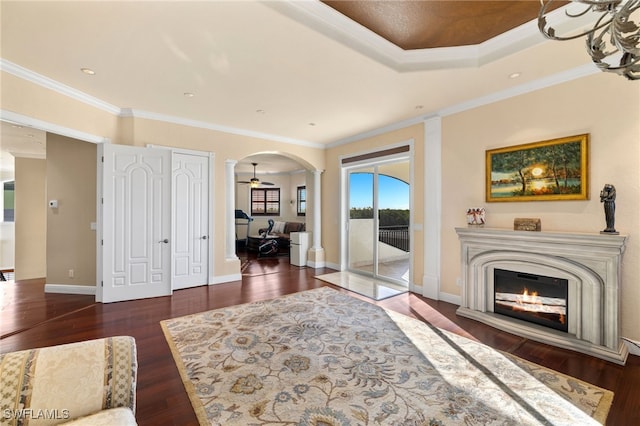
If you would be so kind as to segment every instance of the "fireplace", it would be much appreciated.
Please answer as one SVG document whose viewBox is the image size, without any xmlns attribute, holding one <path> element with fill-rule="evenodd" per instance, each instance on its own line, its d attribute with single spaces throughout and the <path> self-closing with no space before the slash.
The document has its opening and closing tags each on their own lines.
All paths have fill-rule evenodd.
<svg viewBox="0 0 640 426">
<path fill-rule="evenodd" d="M 626 362 L 629 350 L 620 336 L 619 319 L 621 262 L 627 237 L 623 235 L 604 235 L 596 233 L 529 232 L 505 229 L 469 227 L 456 229 L 461 245 L 461 303 L 457 313 L 511 333 L 547 344 L 581 352 L 622 364 Z M 527 302 L 529 310 L 505 309 L 509 303 Z M 530 295 L 534 292 L 545 298 L 541 309 Z M 528 295 L 523 296 L 526 287 Z M 497 293 L 499 303 L 494 299 Z M 555 311 L 551 315 L 545 311 Z"/>
<path fill-rule="evenodd" d="M 568 280 L 546 276 L 499 269 L 494 269 L 494 312 L 500 314 L 527 321 L 562 331 L 568 332 L 567 310 L 568 294 Z"/>
</svg>

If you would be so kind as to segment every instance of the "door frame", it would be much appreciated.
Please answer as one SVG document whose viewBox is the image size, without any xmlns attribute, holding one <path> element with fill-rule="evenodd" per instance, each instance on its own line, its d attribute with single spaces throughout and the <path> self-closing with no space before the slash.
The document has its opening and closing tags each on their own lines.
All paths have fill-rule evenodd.
<svg viewBox="0 0 640 426">
<path fill-rule="evenodd" d="M 409 280 L 408 284 L 409 288 L 413 287 L 415 282 L 414 271 L 414 244 L 415 238 L 413 238 L 414 222 L 414 210 L 415 206 L 414 197 L 414 140 L 410 140 L 388 145 L 378 147 L 368 150 L 341 156 L 339 158 L 340 180 L 340 223 L 343 224 L 340 228 L 340 271 L 350 271 L 349 266 L 348 252 L 349 246 L 349 218 L 348 214 L 349 200 L 349 173 L 351 170 L 370 166 L 371 167 L 381 164 L 396 162 L 403 159 L 408 159 L 410 169 L 409 173 L 410 179 L 409 183 L 410 221 L 409 227 L 410 235 L 410 258 L 409 262 L 410 266 Z M 381 153 L 388 150 L 393 150 L 403 146 L 408 146 L 408 150 L 402 153 L 376 156 L 377 153 Z M 342 161 L 350 158 L 362 158 L 362 160 L 353 161 L 346 164 Z"/>
</svg>

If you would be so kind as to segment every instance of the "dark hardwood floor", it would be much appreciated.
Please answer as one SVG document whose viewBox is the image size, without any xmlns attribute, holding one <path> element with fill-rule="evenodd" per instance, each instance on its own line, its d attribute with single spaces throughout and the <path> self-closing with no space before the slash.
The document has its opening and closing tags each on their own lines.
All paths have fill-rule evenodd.
<svg viewBox="0 0 640 426">
<path fill-rule="evenodd" d="M 44 280 L 32 280 L 15 283 L 0 283 L 0 353 L 116 335 L 132 335 L 137 342 L 139 364 L 137 394 L 137 420 L 140 425 L 196 425 L 197 421 L 160 326 L 159 322 L 165 319 L 238 304 L 273 298 L 286 294 L 324 286 L 335 287 L 314 278 L 315 275 L 334 271 L 327 269 L 313 269 L 289 265 L 287 257 L 251 259 L 243 269 L 243 281 L 176 291 L 173 296 L 108 304 L 94 303 L 94 296 L 43 294 Z M 412 293 L 404 294 L 378 302 L 374 302 L 361 296 L 339 289 L 362 299 L 431 323 L 437 326 L 479 341 L 498 349 L 613 391 L 616 395 L 606 425 L 640 425 L 640 357 L 630 356 L 626 366 L 621 366 L 578 353 L 541 344 L 500 331 L 472 320 L 456 316 L 456 305 L 427 299 Z"/>
</svg>

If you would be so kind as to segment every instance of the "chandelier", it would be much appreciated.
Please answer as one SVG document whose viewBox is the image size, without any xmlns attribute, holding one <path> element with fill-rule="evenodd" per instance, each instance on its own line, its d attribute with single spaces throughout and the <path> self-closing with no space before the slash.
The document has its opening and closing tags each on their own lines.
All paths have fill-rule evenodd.
<svg viewBox="0 0 640 426">
<path fill-rule="evenodd" d="M 577 34 L 558 35 L 556 31 L 547 21 L 549 6 L 554 0 L 540 0 L 542 5 L 538 15 L 538 26 L 542 34 L 548 39 L 561 41 L 574 39 L 586 36 L 586 44 L 587 50 L 593 61 L 602 71 L 615 73 L 624 76 L 630 80 L 640 80 L 640 0 L 572 0 L 572 3 L 580 5 L 580 10 L 572 12 L 565 10 L 566 17 L 580 19 L 591 18 L 591 22 L 586 29 Z M 632 15 L 637 12 L 635 23 Z"/>
</svg>

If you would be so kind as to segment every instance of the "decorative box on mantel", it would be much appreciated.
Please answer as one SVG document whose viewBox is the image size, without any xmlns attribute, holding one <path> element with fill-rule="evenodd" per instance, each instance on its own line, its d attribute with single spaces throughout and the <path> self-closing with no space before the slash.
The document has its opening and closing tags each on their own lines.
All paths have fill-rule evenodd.
<svg viewBox="0 0 640 426">
<path fill-rule="evenodd" d="M 627 237 L 623 235 L 604 235 L 597 233 L 532 232 L 493 228 L 466 228 L 455 228 L 461 243 L 462 302 L 457 311 L 459 315 L 471 318 L 508 332 L 548 344 L 588 354 L 620 364 L 625 364 L 629 351 L 619 335 L 619 321 L 621 262 Z M 556 330 L 542 325 L 494 312 L 494 273 L 496 269 L 512 271 L 528 276 L 537 275 L 562 280 L 568 289 L 566 308 L 567 331 Z"/>
</svg>

